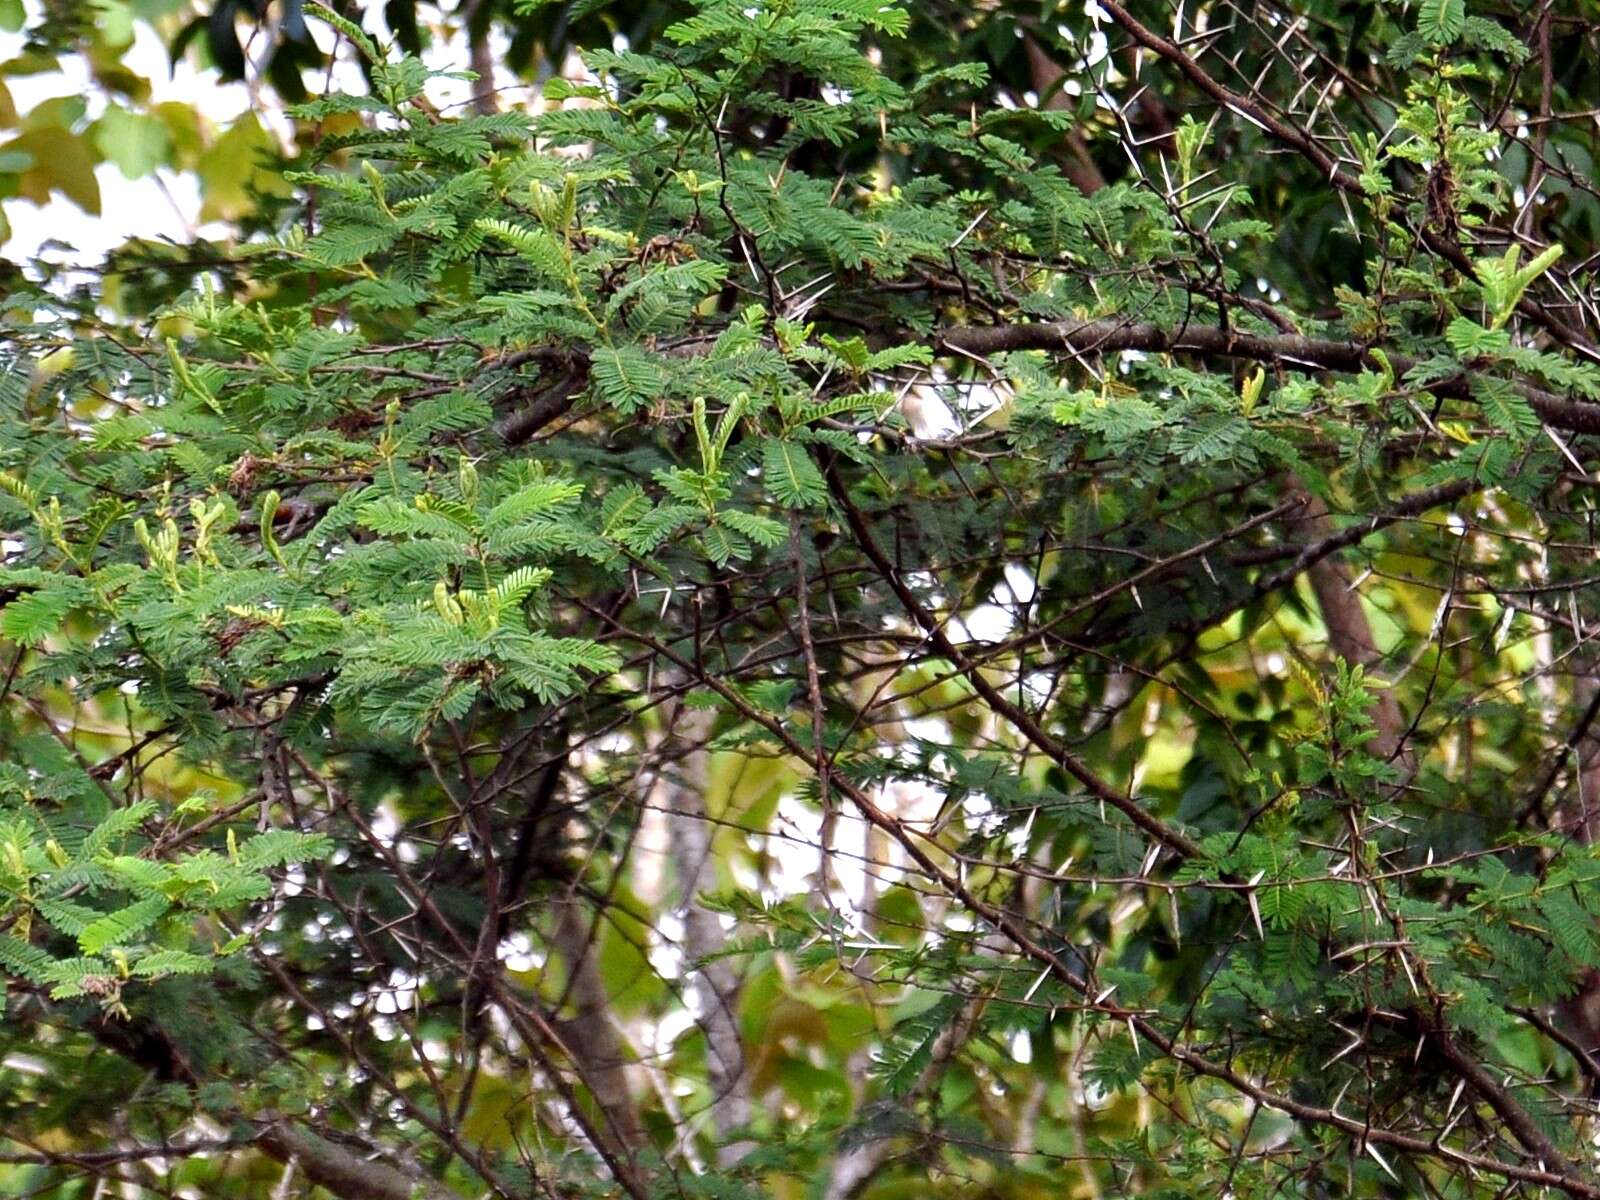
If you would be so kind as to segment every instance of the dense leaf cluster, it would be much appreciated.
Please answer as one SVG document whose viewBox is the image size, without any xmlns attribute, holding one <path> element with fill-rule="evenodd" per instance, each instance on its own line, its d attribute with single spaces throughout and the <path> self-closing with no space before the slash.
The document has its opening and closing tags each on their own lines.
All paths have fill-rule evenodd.
<svg viewBox="0 0 1600 1200">
<path fill-rule="evenodd" d="M 1596 1195 L 1589 1093 L 1600 1080 L 1600 862 L 1593 850 L 1592 456 L 1600 409 L 1581 189 L 1548 225 L 1531 225 L 1522 138 L 1481 113 L 1531 62 L 1510 18 L 1427 0 L 1386 51 L 1411 77 L 1378 130 L 1326 125 L 1309 90 L 1267 91 L 1104 1 L 1104 17 L 1214 106 L 1168 122 L 1152 145 L 1118 135 L 1134 169 L 1098 183 L 1060 146 L 1132 111 L 1087 64 L 1084 111 L 993 103 L 985 65 L 917 58 L 913 14 L 881 0 L 704 0 L 646 47 L 589 47 L 586 76 L 547 82 L 545 111 L 442 116 L 426 99 L 429 71 L 330 10 L 313 11 L 366 57 L 371 93 L 308 99 L 293 115 L 338 129 L 286 174 L 303 203 L 144 319 L 121 322 L 68 290 L 21 283 L 7 303 L 0 399 L 0 963 L 7 986 L 0 1115 L 18 1146 L 0 1186 L 67 1197 L 91 1175 L 184 1194 L 265 1195 L 314 1184 L 338 1195 L 895 1195 L 926 1180 L 946 1194 L 1206 1195 Z M 1279 224 L 1310 178 L 1353 249 L 1345 275 L 1306 269 Z"/>
</svg>

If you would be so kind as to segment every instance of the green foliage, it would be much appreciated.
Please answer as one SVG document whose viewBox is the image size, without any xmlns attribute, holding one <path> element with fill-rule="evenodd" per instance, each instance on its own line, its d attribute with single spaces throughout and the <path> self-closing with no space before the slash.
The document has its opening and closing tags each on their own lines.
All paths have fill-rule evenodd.
<svg viewBox="0 0 1600 1200">
<path fill-rule="evenodd" d="M 1432 45 L 1446 45 L 1455 41 L 1463 31 L 1466 18 L 1466 0 L 1427 0 L 1420 7 L 1418 14 L 1418 29 L 1425 39 Z"/>
<path fill-rule="evenodd" d="M 369 37 L 356 10 L 307 8 L 366 63 L 370 93 L 303 99 L 292 169 L 253 112 L 191 145 L 129 87 L 94 120 L 72 99 L 35 114 L 0 151 L 6 189 L 91 201 L 92 149 L 130 176 L 187 163 L 234 237 L 188 259 L 114 260 L 90 288 L 36 266 L 0 305 L 0 979 L 1 1191 L 75 1197 L 87 1183 L 242 1198 L 316 1186 L 341 1195 L 840 1195 L 1497 1196 L 1525 1188 L 1592 1192 L 1588 1050 L 1600 963 L 1600 851 L 1595 850 L 1592 473 L 1600 381 L 1585 294 L 1600 227 L 1568 116 L 1591 68 L 1556 54 L 1532 70 L 1528 47 L 1586 20 L 1558 4 L 1544 26 L 1454 2 L 1324 8 L 1236 22 L 1148 5 L 1038 15 L 1009 4 L 938 10 L 871 0 L 707 0 L 689 6 L 513 5 L 530 41 L 582 38 L 587 72 L 552 75 L 527 111 L 439 109 L 404 3 L 386 8 L 399 50 Z M 235 4 L 208 38 L 228 51 Z"/>
</svg>

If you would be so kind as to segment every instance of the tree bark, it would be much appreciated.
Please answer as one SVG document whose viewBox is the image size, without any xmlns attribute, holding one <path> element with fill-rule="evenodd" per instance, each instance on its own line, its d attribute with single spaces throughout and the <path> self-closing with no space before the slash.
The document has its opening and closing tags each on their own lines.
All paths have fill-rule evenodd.
<svg viewBox="0 0 1600 1200">
<path fill-rule="evenodd" d="M 1372 668 L 1384 657 L 1376 644 L 1371 624 L 1349 570 L 1337 555 L 1330 555 L 1311 564 L 1306 573 L 1327 630 L 1329 649 L 1352 667 Z M 1401 754 L 1407 726 L 1392 688 L 1377 689 L 1373 719 L 1376 735 L 1366 748 L 1377 757 L 1391 761 Z M 1300 521 L 1314 541 L 1331 536 L 1334 532 L 1327 507 L 1321 498 L 1309 493 Z"/>
<path fill-rule="evenodd" d="M 274 1158 L 285 1163 L 294 1163 L 307 1179 L 345 1200 L 461 1200 L 456 1192 L 426 1176 L 413 1176 L 381 1162 L 361 1156 L 283 1119 L 265 1126 L 255 1144 Z"/>
<path fill-rule="evenodd" d="M 1281 365 L 1287 370 L 1345 372 L 1390 369 L 1397 378 L 1404 376 L 1418 361 L 1398 352 L 1386 354 L 1386 364 L 1367 343 L 1293 334 L 1256 334 L 1209 325 L 1160 326 L 1153 323 L 1108 319 L 949 327 L 940 334 L 937 345 L 961 354 L 980 357 L 1005 351 L 1032 349 L 1052 350 L 1075 356 L 1134 350 L 1195 355 Z M 1600 434 L 1600 404 L 1572 400 L 1532 385 L 1518 384 L 1518 392 L 1549 426 L 1581 433 Z M 1472 400 L 1471 372 L 1466 371 L 1425 385 L 1428 391 L 1446 398 Z"/>
<path fill-rule="evenodd" d="M 609 1142 L 607 1148 L 618 1160 L 630 1163 L 647 1140 L 630 1083 L 631 1056 L 612 1022 L 610 998 L 594 957 L 597 943 L 595 925 L 584 907 L 571 898 L 560 899 L 550 941 L 565 962 L 568 972 L 567 998 L 576 1014 L 559 1024 L 562 1041 L 575 1060 L 601 1114 L 597 1132 Z"/>
<path fill-rule="evenodd" d="M 1046 53 L 1032 34 L 1025 34 L 1023 39 L 1034 90 L 1043 106 L 1051 110 L 1062 110 L 1071 106 L 1072 98 L 1060 88 L 1066 72 Z M 1086 142 L 1079 130 L 1073 129 L 1064 134 L 1061 166 L 1068 179 L 1086 196 L 1105 187 L 1106 179 L 1091 156 Z"/>
<path fill-rule="evenodd" d="M 709 712 L 679 707 L 670 716 L 670 732 L 661 745 L 668 763 L 657 772 L 652 789 L 655 803 L 669 814 L 669 839 L 679 887 L 679 912 L 684 925 L 683 946 L 706 1043 L 708 1080 L 712 1096 L 710 1118 L 716 1144 L 716 1163 L 723 1168 L 733 1165 L 755 1146 L 749 1139 L 728 1140 L 731 1133 L 748 1125 L 752 1113 L 744 1050 L 737 1018 L 740 979 L 731 959 L 713 957 L 726 947 L 728 939 L 717 914 L 698 901 L 698 894 L 714 885 L 713 826 L 709 823 L 705 794 L 709 778 L 709 753 L 703 748 L 711 733 Z"/>
</svg>

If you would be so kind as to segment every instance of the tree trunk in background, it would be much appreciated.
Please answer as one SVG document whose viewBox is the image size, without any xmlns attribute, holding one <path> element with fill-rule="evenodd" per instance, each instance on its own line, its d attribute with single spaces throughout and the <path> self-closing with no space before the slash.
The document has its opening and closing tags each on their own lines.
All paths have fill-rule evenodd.
<svg viewBox="0 0 1600 1200">
<path fill-rule="evenodd" d="M 1032 35 L 1024 35 L 1024 43 L 1034 90 L 1045 109 L 1061 110 L 1072 106 L 1074 98 L 1059 88 L 1065 72 L 1042 48 Z M 1067 178 L 1086 196 L 1105 187 L 1106 180 L 1091 155 L 1083 136 L 1075 128 L 1064 135 L 1060 164 Z"/>
<path fill-rule="evenodd" d="M 485 0 L 470 0 L 466 12 L 466 21 L 469 51 L 469 67 L 478 77 L 471 83 L 472 108 L 477 114 L 487 116 L 498 112 L 497 91 L 495 79 L 495 57 L 490 45 L 492 31 L 490 15 L 486 10 Z"/>
<path fill-rule="evenodd" d="M 1593 845 L 1600 836 L 1600 722 L 1592 722 L 1577 741 L 1569 767 L 1574 773 L 1575 794 L 1566 802 L 1556 806 L 1551 815 L 1551 828 L 1585 845 Z M 1573 994 L 1555 1006 L 1554 1015 L 1557 1024 L 1593 1056 L 1600 1048 L 1600 971 L 1590 968 L 1582 973 Z M 1589 661 L 1578 663 L 1574 687 L 1575 697 L 1585 711 L 1596 702 L 1596 693 L 1600 691 L 1600 664 Z"/>
<path fill-rule="evenodd" d="M 1576 769 L 1576 793 L 1567 804 L 1559 806 L 1551 816 L 1554 830 L 1592 846 L 1600 837 L 1600 721 L 1591 720 L 1577 740 L 1571 765 Z M 1581 711 L 1588 712 L 1600 693 L 1600 662 L 1577 660 L 1578 673 L 1574 682 L 1574 697 Z"/>
<path fill-rule="evenodd" d="M 576 1014 L 560 1024 L 560 1034 L 603 1115 L 597 1128 L 612 1143 L 609 1149 L 625 1162 L 631 1162 L 647 1142 L 630 1083 L 631 1056 L 611 1018 L 611 1001 L 596 964 L 597 939 L 592 915 L 572 898 L 557 899 L 557 914 L 550 940 L 569 970 L 567 997 Z"/>
<path fill-rule="evenodd" d="M 1383 659 L 1351 573 L 1336 554 L 1318 560 L 1308 568 L 1307 575 L 1328 634 L 1328 649 L 1352 666 L 1370 668 Z M 1367 747 L 1376 757 L 1393 760 L 1401 752 L 1407 726 L 1392 688 L 1378 689 L 1373 717 L 1376 735 Z M 1308 492 L 1308 501 L 1297 523 L 1304 532 L 1303 541 L 1316 541 L 1335 533 L 1325 502 Z M 1301 488 L 1296 480 L 1290 487 Z"/>
<path fill-rule="evenodd" d="M 832 1160 L 821 1200 L 853 1200 L 897 1153 L 904 1149 L 904 1139 L 896 1135 L 879 1134 L 854 1143 L 840 1150 Z M 908 1090 L 896 1100 L 879 1101 L 912 1109 L 936 1084 L 956 1054 L 966 1043 L 987 999 L 981 996 L 966 1004 L 952 1022 L 935 1039 L 929 1061 Z"/>
<path fill-rule="evenodd" d="M 669 731 L 659 748 L 660 766 L 651 787 L 651 804 L 668 813 L 671 855 L 678 881 L 679 914 L 683 922 L 683 947 L 686 973 L 698 1010 L 698 1020 L 705 1038 L 712 1103 L 709 1111 L 718 1165 L 726 1167 L 740 1160 L 755 1144 L 747 1139 L 727 1140 L 730 1134 L 750 1123 L 751 1105 L 744 1053 L 737 1015 L 740 979 L 733 959 L 705 961 L 726 948 L 729 939 L 718 915 L 699 902 L 698 895 L 717 886 L 713 847 L 715 828 L 708 820 L 706 802 L 710 757 L 704 746 L 711 735 L 711 713 L 679 706 L 669 712 Z"/>
</svg>

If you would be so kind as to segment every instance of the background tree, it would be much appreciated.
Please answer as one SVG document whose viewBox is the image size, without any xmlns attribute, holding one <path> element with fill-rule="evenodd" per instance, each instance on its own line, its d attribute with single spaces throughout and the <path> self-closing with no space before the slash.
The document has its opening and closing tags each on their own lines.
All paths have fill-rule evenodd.
<svg viewBox="0 0 1600 1200">
<path fill-rule="evenodd" d="M 16 1195 L 342 1196 L 809 1195 L 1598 1196 L 1591 1095 L 1600 1079 L 1600 878 L 1590 807 L 1600 778 L 1590 475 L 1599 425 L 1593 7 L 1281 6 L 898 7 L 875 0 L 384 9 L 391 47 L 359 9 L 182 10 L 50 12 L 9 74 L 85 57 L 115 106 L 1 104 L 0 168 L 20 197 L 91 199 L 69 164 L 195 170 L 227 233 L 187 247 L 136 241 L 88 276 L 35 263 L 10 268 L 0 393 L 0 970 L 1 1189 Z M 115 56 L 134 19 L 249 80 L 263 107 L 225 129 L 147 101 Z M 442 112 L 417 52 L 449 20 L 465 21 L 480 84 L 470 104 Z M 357 57 L 365 89 L 332 90 L 325 52 Z M 500 81 L 532 77 L 538 100 L 512 104 Z"/>
</svg>

